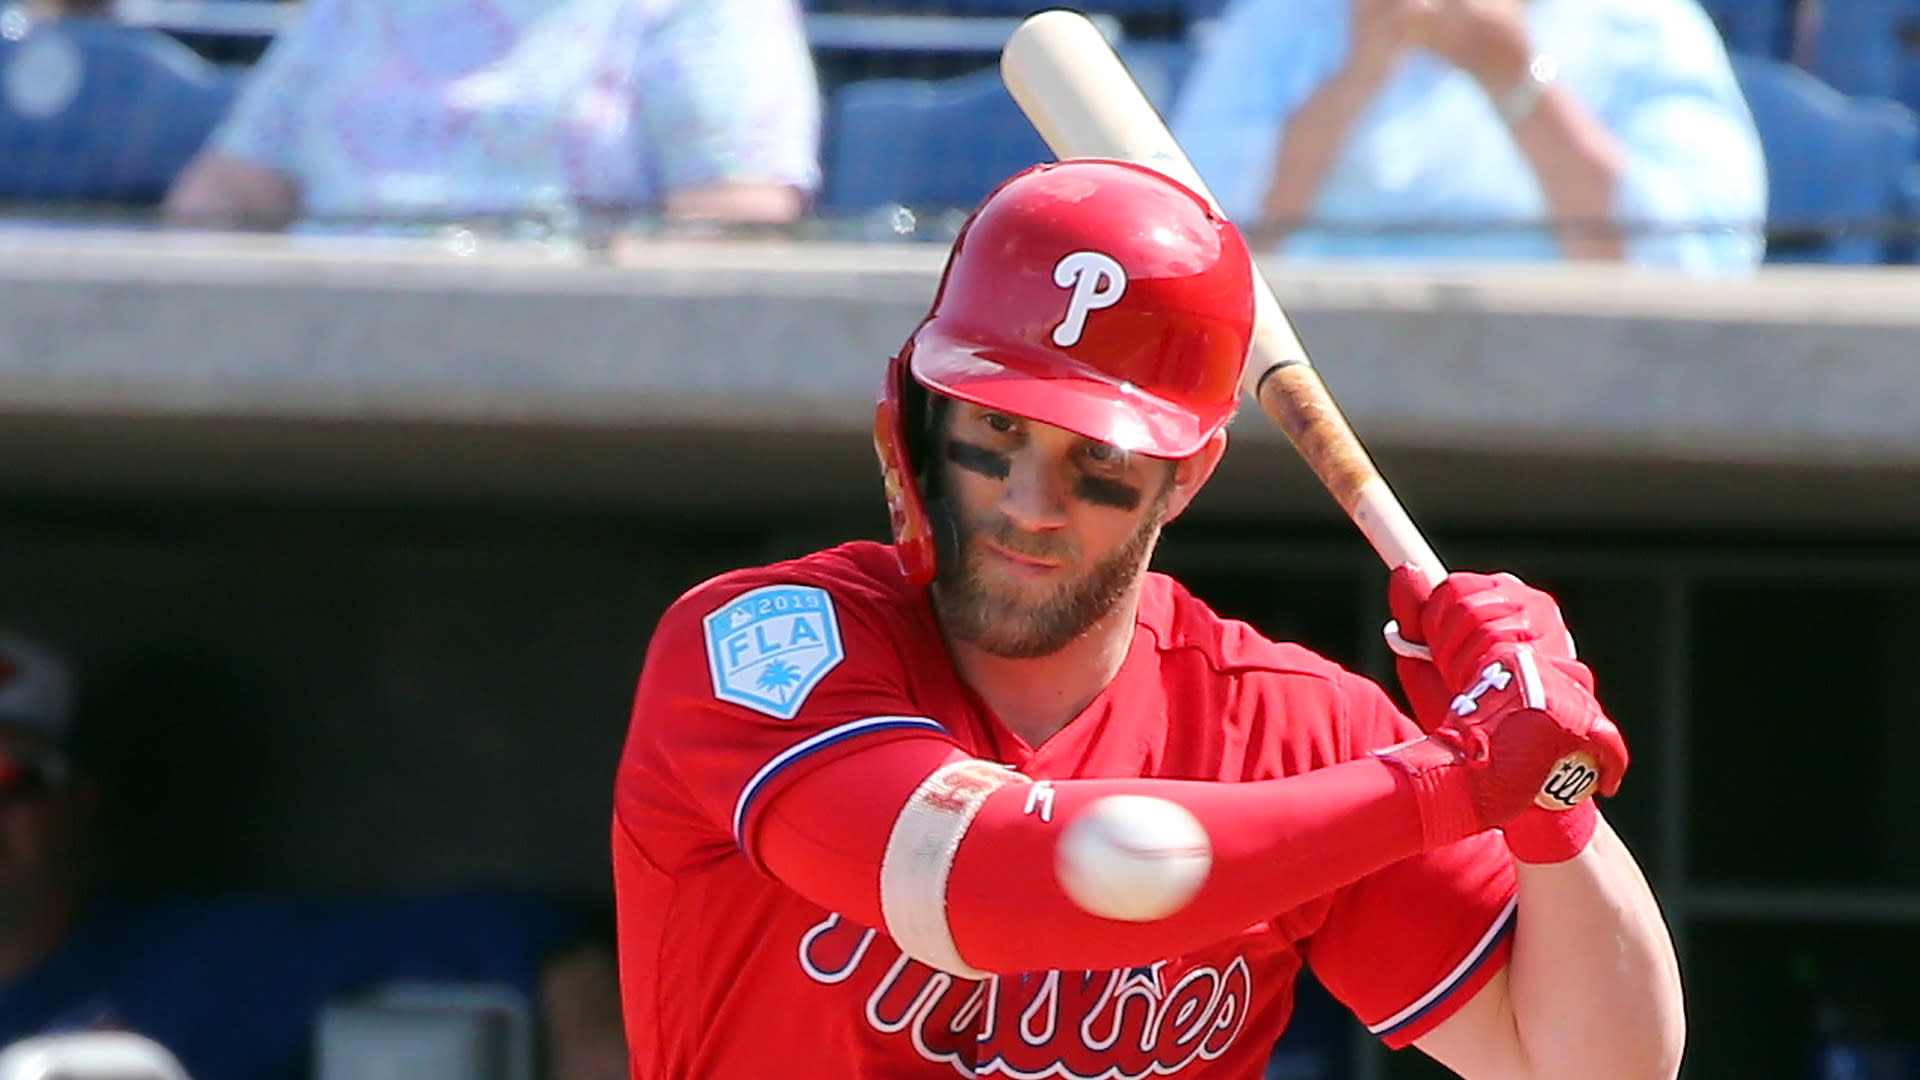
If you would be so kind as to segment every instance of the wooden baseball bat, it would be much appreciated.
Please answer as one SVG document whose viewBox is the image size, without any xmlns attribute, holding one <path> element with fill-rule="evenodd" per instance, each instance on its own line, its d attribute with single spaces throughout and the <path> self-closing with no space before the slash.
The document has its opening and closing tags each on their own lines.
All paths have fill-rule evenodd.
<svg viewBox="0 0 1920 1080">
<path fill-rule="evenodd" d="M 1219 204 L 1101 31 L 1082 14 L 1054 9 L 1027 17 L 1012 34 L 1002 52 L 1001 73 L 1009 92 L 1058 158 L 1095 157 L 1123 160 L 1151 167 L 1185 184 L 1219 210 Z M 1242 386 L 1292 443 L 1389 569 L 1411 563 L 1434 585 L 1445 579 L 1446 569 L 1371 460 L 1310 361 L 1271 288 L 1256 265 L 1254 274 L 1255 328 Z M 1536 801 L 1551 809 L 1564 809 L 1587 796 L 1597 777 L 1592 756 L 1576 751 L 1558 765 Z"/>
<path fill-rule="evenodd" d="M 1083 15 L 1055 9 L 1029 17 L 1013 32 L 1002 53 L 1000 71 L 1012 96 L 1058 158 L 1101 157 L 1147 165 L 1185 184 L 1218 208 L 1217 201 L 1101 32 Z M 1255 330 L 1242 386 L 1283 431 L 1388 567 L 1412 563 L 1434 584 L 1444 579 L 1447 571 L 1380 474 L 1319 377 L 1271 289 L 1255 267 Z"/>
</svg>

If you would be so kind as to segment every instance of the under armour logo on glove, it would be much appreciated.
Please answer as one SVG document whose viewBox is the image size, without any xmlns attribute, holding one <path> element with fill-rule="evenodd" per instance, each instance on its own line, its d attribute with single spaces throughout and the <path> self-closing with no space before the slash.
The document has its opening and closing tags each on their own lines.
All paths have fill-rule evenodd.
<svg viewBox="0 0 1920 1080">
<path fill-rule="evenodd" d="M 1052 342 L 1062 348 L 1074 346 L 1081 339 L 1089 312 L 1117 305 L 1127 288 L 1127 276 L 1121 264 L 1110 256 L 1095 251 L 1077 251 L 1064 256 L 1056 265 L 1053 272 L 1054 284 L 1071 290 L 1065 316 L 1052 332 Z"/>
<path fill-rule="evenodd" d="M 1483 668 L 1477 682 L 1467 690 L 1454 698 L 1450 704 L 1450 711 L 1457 716 L 1467 716 L 1478 710 L 1480 697 L 1491 690 L 1503 690 L 1511 683 L 1513 676 L 1502 663 L 1495 661 Z"/>
</svg>

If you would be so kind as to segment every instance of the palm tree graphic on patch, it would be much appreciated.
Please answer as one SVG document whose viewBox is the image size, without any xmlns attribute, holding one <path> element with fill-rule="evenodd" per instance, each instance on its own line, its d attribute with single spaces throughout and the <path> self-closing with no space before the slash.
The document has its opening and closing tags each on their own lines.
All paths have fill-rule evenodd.
<svg viewBox="0 0 1920 1080">
<path fill-rule="evenodd" d="M 776 659 L 768 663 L 761 672 L 756 681 L 756 685 L 782 703 L 786 702 L 791 692 L 799 683 L 801 674 L 799 669 L 783 660 Z"/>
</svg>

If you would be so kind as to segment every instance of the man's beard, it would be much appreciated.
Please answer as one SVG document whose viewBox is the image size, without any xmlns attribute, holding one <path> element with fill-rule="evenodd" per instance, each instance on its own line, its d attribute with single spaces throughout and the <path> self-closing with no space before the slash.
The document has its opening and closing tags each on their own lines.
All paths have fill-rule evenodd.
<svg viewBox="0 0 1920 1080">
<path fill-rule="evenodd" d="M 1163 489 L 1134 533 L 1117 550 L 1075 580 L 1058 585 L 1051 594 L 1037 601 L 1026 600 L 1015 588 L 991 584 L 982 573 L 982 561 L 991 557 L 981 552 L 976 543 L 982 536 L 1012 553 L 1068 563 L 1077 555 L 1074 544 L 1061 538 L 1021 533 L 1002 515 L 986 521 L 959 522 L 958 557 L 941 563 L 933 587 L 933 600 L 949 637 L 1005 659 L 1030 659 L 1055 654 L 1113 610 L 1141 572 L 1157 538 L 1167 502 L 1167 492 Z"/>
</svg>

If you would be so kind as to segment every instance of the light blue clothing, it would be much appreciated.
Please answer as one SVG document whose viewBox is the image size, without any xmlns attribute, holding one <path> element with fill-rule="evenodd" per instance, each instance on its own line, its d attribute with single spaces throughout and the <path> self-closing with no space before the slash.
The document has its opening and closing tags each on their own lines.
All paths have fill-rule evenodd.
<svg viewBox="0 0 1920 1080">
<path fill-rule="evenodd" d="M 1626 230 L 1629 262 L 1706 273 L 1742 272 L 1760 262 L 1766 201 L 1765 168 L 1757 133 L 1714 25 L 1692 0 L 1530 0 L 1526 15 L 1534 48 L 1558 60 L 1560 83 L 1593 111 L 1624 147 L 1628 162 L 1614 197 L 1613 219 Z M 1410 52 L 1357 122 L 1326 177 L 1309 217 L 1323 227 L 1294 231 L 1278 250 L 1293 256 L 1543 260 L 1561 258 L 1542 189 L 1486 94 L 1471 76 L 1423 51 Z M 1200 173 L 1234 221 L 1254 223 L 1271 180 L 1286 121 L 1347 58 L 1351 0 L 1235 0 L 1214 27 L 1176 104 L 1172 125 Z M 1393 225 L 1428 225 L 1432 231 L 1378 232 Z"/>
<path fill-rule="evenodd" d="M 669 191 L 727 181 L 784 182 L 807 191 L 818 186 L 819 91 L 795 0 L 306 0 L 303 12 L 263 58 L 213 143 L 218 150 L 285 172 L 300 183 L 303 210 L 309 217 L 382 219 L 550 211 L 564 206 L 652 210 Z"/>
</svg>

